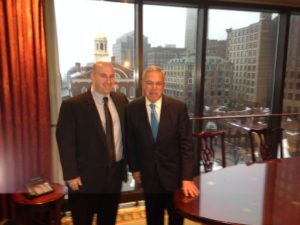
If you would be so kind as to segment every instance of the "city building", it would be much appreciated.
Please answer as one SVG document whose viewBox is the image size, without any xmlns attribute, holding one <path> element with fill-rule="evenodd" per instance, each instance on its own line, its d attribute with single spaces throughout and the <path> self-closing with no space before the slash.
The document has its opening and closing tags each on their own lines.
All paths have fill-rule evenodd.
<svg viewBox="0 0 300 225">
<path fill-rule="evenodd" d="M 290 26 L 290 36 L 288 46 L 288 57 L 286 70 L 286 74 L 284 94 L 284 98 L 283 111 L 288 112 L 288 113 L 293 112 L 297 113 L 300 112 L 300 92 L 299 94 L 300 86 L 300 58 L 299 54 L 300 50 L 300 17 L 291 17 Z"/>
<path fill-rule="evenodd" d="M 68 94 L 65 98 L 71 97 L 86 92 L 90 88 L 91 82 L 90 76 L 92 71 L 92 69 L 94 62 L 87 63 L 85 66 L 81 66 L 78 61 L 74 66 L 69 69 L 67 73 L 67 86 Z M 116 84 L 114 90 L 115 91 L 123 93 L 127 96 L 130 101 L 135 97 L 135 92 L 136 92 L 134 84 L 133 70 L 129 67 L 121 65 L 115 62 L 115 57 L 111 57 L 111 63 L 113 64 L 115 71 L 115 78 Z M 108 61 L 107 59 L 108 55 L 107 50 L 107 40 L 104 34 L 98 34 L 95 39 L 95 60 L 100 61 Z"/>
<path fill-rule="evenodd" d="M 111 63 L 113 64 L 115 71 L 115 78 L 116 84 L 114 90 L 115 91 L 123 93 L 127 96 L 129 100 L 132 100 L 135 96 L 135 90 L 133 74 L 133 70 L 130 69 L 120 65 L 114 62 Z M 80 71 L 75 72 L 75 73 L 69 75 L 68 84 L 68 88 L 70 97 L 75 96 L 77 95 L 85 92 L 90 88 L 91 82 L 90 76 L 92 71 L 92 67 L 93 63 L 89 63 L 88 66 L 82 67 L 81 67 Z"/>
<path fill-rule="evenodd" d="M 299 94 L 300 86 L 300 58 L 299 54 L 300 50 L 300 18 L 296 16 L 292 16 L 290 22 L 290 27 L 289 34 L 290 36 L 288 46 L 287 66 L 286 67 L 285 83 L 283 101 L 283 112 L 290 113 L 300 113 L 300 92 Z M 289 150 L 291 153 L 296 155 L 300 148 L 300 139 L 299 141 L 300 129 L 299 131 L 300 123 L 298 117 L 284 117 L 282 121 L 282 125 L 287 129 L 283 136 L 288 137 L 289 143 Z"/>
<path fill-rule="evenodd" d="M 231 100 L 230 91 L 232 89 L 233 69 L 233 64 L 227 60 L 217 56 L 206 56 L 206 64 L 205 97 L 204 102 L 205 106 L 212 106 L 214 107 L 219 106 L 229 105 Z M 164 66 L 166 85 L 165 90 L 165 94 L 173 96 L 187 103 L 189 111 L 192 112 L 194 108 L 193 94 L 194 82 L 195 56 L 191 55 L 178 58 L 173 58 L 166 64 Z"/>
<path fill-rule="evenodd" d="M 226 58 L 227 42 L 227 40 L 210 40 L 208 39 L 207 41 L 206 56 L 218 56 L 224 58 Z"/>
<path fill-rule="evenodd" d="M 113 55 L 115 58 L 115 62 L 119 64 L 120 65 L 133 69 L 134 68 L 135 60 L 134 56 L 136 47 L 135 42 L 135 35 L 134 31 L 131 31 L 119 37 L 113 45 Z M 148 43 L 148 39 L 145 35 L 143 38 L 143 48 L 146 53 L 150 47 L 150 44 Z M 147 56 L 145 53 L 144 59 L 144 63 L 148 62 L 147 61 Z"/>
<path fill-rule="evenodd" d="M 218 56 L 206 56 L 206 70 L 204 94 L 205 98 L 204 99 L 204 104 L 207 106 L 225 106 L 229 105 L 231 101 L 231 97 L 230 93 L 232 88 L 233 72 L 233 64 L 227 60 Z"/>
<path fill-rule="evenodd" d="M 186 11 L 185 31 L 185 47 L 187 51 L 188 54 L 195 54 L 196 52 L 196 42 L 197 36 L 196 38 L 197 24 L 197 10 L 191 8 L 187 8 Z"/>
<path fill-rule="evenodd" d="M 108 45 L 106 36 L 102 33 L 101 33 L 97 35 L 95 39 L 95 61 L 105 61 L 105 62 L 109 60 L 109 55 L 107 49 L 107 47 Z"/>
<path fill-rule="evenodd" d="M 186 49 L 184 48 L 176 48 L 176 45 L 167 45 L 164 47 L 160 47 L 162 46 L 157 47 L 153 47 L 149 48 L 146 54 L 147 54 L 147 62 L 146 62 L 143 64 L 147 66 L 150 65 L 155 65 L 160 67 L 163 68 L 165 64 L 167 64 L 169 60 L 175 58 L 179 58 L 185 55 L 186 53 Z"/>
<path fill-rule="evenodd" d="M 188 108 L 188 112 L 192 112 L 194 108 L 193 91 L 193 82 L 195 63 L 195 56 L 186 56 L 179 58 L 174 58 L 164 65 L 163 68 L 165 72 L 165 78 L 166 84 L 164 92 L 166 94 L 174 97 L 186 103 Z"/>
<path fill-rule="evenodd" d="M 243 103 L 250 106 L 260 106 L 264 107 L 270 105 L 270 101 L 273 73 L 274 58 L 276 30 L 277 19 L 272 19 L 272 14 L 262 13 L 261 12 L 259 22 L 251 24 L 249 26 L 237 29 L 227 29 L 227 57 L 234 64 L 233 87 L 233 97 L 235 101 Z"/>
</svg>

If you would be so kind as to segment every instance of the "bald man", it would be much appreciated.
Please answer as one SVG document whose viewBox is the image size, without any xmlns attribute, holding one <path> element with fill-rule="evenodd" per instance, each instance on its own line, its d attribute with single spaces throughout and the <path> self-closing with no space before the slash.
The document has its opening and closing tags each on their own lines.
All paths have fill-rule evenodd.
<svg viewBox="0 0 300 225">
<path fill-rule="evenodd" d="M 67 100 L 62 103 L 60 110 L 56 133 L 64 179 L 69 187 L 69 202 L 72 214 L 74 225 L 87 225 L 92 223 L 93 213 L 97 213 L 98 217 L 97 224 L 110 225 L 115 224 L 116 215 L 120 196 L 122 181 L 126 181 L 127 177 L 126 167 L 124 157 L 125 150 L 124 133 L 124 117 L 125 107 L 128 101 L 125 95 L 113 92 L 112 89 L 115 84 L 115 72 L 112 64 L 107 62 L 98 62 L 94 64 L 91 76 L 92 83 L 91 87 L 87 92 Z"/>
</svg>

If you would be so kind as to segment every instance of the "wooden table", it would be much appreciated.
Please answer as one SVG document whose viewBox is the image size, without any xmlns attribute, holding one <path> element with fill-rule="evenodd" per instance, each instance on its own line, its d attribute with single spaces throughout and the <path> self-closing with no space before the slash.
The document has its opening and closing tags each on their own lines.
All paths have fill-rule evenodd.
<svg viewBox="0 0 300 225">
<path fill-rule="evenodd" d="M 181 190 L 177 190 L 174 197 L 175 205 L 177 209 L 184 217 L 207 224 L 252 224 L 259 225 L 264 224 L 273 225 L 277 224 L 300 225 L 300 156 L 294 158 L 278 159 L 265 162 L 248 165 L 240 165 L 229 167 L 216 171 L 200 175 L 195 181 L 200 191 L 199 197 L 195 198 L 185 197 Z"/>
<path fill-rule="evenodd" d="M 67 189 L 64 185 L 56 183 L 52 184 L 54 191 L 48 194 L 38 197 L 31 199 L 26 198 L 22 193 L 16 193 L 12 195 L 13 200 L 15 204 L 17 219 L 23 224 L 51 224 L 60 225 L 60 217 L 62 201 Z M 52 219 L 54 223 L 50 223 Z"/>
</svg>

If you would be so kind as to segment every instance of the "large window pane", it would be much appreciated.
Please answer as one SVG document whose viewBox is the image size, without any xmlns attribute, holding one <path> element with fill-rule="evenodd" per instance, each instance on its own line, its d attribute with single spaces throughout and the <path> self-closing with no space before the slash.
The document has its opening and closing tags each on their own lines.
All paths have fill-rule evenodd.
<svg viewBox="0 0 300 225">
<path fill-rule="evenodd" d="M 187 103 L 189 113 L 194 115 L 195 92 L 193 87 L 195 75 L 196 30 L 197 16 L 197 9 L 192 8 L 172 7 L 161 6 L 145 5 L 144 8 L 144 67 L 154 64 L 163 68 L 166 73 L 166 85 L 164 93 Z"/>
<path fill-rule="evenodd" d="M 206 52 L 205 77 L 204 100 L 204 116 L 232 116 L 258 114 L 270 114 L 270 110 L 272 94 L 273 69 L 274 65 L 277 34 L 278 14 L 261 12 L 255 12 L 224 10 L 210 9 L 208 16 L 208 30 Z M 228 149 L 227 153 L 234 163 L 239 162 L 244 156 L 249 154 L 248 130 L 252 128 L 262 128 L 267 126 L 268 119 L 265 117 L 250 118 L 239 118 L 228 120 L 205 121 L 203 124 L 203 130 L 226 130 L 227 136 L 226 145 Z"/>
<path fill-rule="evenodd" d="M 130 99 L 135 98 L 135 90 L 133 74 L 134 64 L 134 4 L 129 4 L 98 1 L 86 1 L 56 0 L 55 4 L 58 40 L 60 65 L 62 84 L 62 98 L 65 99 L 87 91 L 91 84 L 90 75 L 92 67 L 95 61 L 109 61 L 113 63 L 116 73 L 116 82 L 115 91 L 123 92 Z"/>
<path fill-rule="evenodd" d="M 271 97 L 274 61 L 274 54 L 276 43 L 278 18 L 277 14 L 258 12 L 247 12 L 224 10 L 217 10 L 211 9 L 209 12 L 209 18 L 207 42 L 206 68 L 205 77 L 205 90 L 204 103 L 207 109 L 205 113 L 207 115 L 251 114 L 264 114 L 270 112 Z"/>
<path fill-rule="evenodd" d="M 287 57 L 286 73 L 284 93 L 283 104 L 283 113 L 300 113 L 300 15 L 291 15 L 290 26 Z M 282 126 L 285 130 L 284 133 L 284 137 L 289 150 L 289 153 L 293 156 L 300 156 L 300 123 L 299 116 L 288 116 L 282 118 Z"/>
</svg>

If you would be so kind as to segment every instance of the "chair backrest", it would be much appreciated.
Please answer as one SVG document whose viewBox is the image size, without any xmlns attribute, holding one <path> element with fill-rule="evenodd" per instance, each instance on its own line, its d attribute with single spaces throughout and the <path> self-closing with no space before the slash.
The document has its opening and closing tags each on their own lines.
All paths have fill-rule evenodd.
<svg viewBox="0 0 300 225">
<path fill-rule="evenodd" d="M 282 139 L 283 129 L 281 128 L 264 128 L 260 129 L 250 129 L 248 132 L 250 140 L 251 153 L 252 157 L 252 162 L 256 162 L 255 149 L 255 136 L 258 137 L 259 145 L 258 147 L 260 156 L 262 160 L 268 160 L 277 158 L 278 148 L 279 145 L 280 149 L 280 157 L 283 158 L 283 154 Z"/>
<path fill-rule="evenodd" d="M 204 131 L 197 133 L 193 134 L 193 136 L 197 137 L 199 156 L 200 154 L 200 161 L 201 163 L 204 167 L 204 171 L 206 172 L 210 172 L 213 168 L 213 164 L 215 160 L 215 154 L 214 141 L 216 141 L 218 137 L 219 139 L 220 137 L 221 147 L 220 145 L 221 151 L 221 156 L 222 158 L 221 163 L 222 167 L 226 167 L 225 152 L 225 132 L 223 131 L 211 132 Z"/>
</svg>

